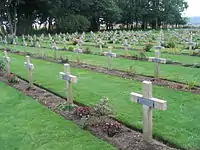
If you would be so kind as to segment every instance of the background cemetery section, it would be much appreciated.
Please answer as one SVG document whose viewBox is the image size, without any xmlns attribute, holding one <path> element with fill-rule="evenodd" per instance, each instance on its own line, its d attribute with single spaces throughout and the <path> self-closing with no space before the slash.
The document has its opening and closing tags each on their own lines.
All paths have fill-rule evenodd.
<svg viewBox="0 0 200 150">
<path fill-rule="evenodd" d="M 160 68 L 160 77 L 185 83 L 189 84 L 190 83 L 194 82 L 194 84 L 199 85 L 200 85 L 200 78 L 199 74 L 200 70 L 199 68 L 186 68 L 181 66 L 167 65 L 162 65 L 161 63 Z M 137 74 L 140 74 L 153 76 L 155 64 L 150 62 L 146 62 L 134 60 L 128 60 L 120 58 L 115 58 L 112 63 L 112 68 L 127 71 L 131 65 L 133 67 Z M 98 66 L 103 66 L 107 67 L 107 58 L 105 57 L 94 55 L 80 54 L 81 56 L 81 61 L 90 64 Z M 67 52 L 57 51 L 57 56 L 68 57 L 70 61 L 71 60 L 76 61 L 76 54 L 71 52 Z M 41 52 L 43 52 L 53 57 L 54 56 L 54 52 L 50 49 L 49 50 L 47 49 L 41 48 Z M 26 47 L 26 51 L 29 52 L 37 53 L 37 49 L 36 48 L 32 48 Z M 14 49 L 24 52 L 24 47 L 18 46 L 14 46 Z M 148 68 L 150 69 L 145 69 Z"/>
</svg>

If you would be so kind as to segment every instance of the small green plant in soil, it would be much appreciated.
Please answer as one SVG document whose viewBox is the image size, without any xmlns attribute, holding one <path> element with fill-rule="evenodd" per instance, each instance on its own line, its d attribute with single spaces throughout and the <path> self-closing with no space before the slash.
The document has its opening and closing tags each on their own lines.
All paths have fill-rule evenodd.
<svg viewBox="0 0 200 150">
<path fill-rule="evenodd" d="M 13 83 L 14 84 L 19 82 L 19 81 L 16 75 L 12 74 L 8 74 L 10 75 L 7 75 L 7 79 L 9 83 Z"/>
<path fill-rule="evenodd" d="M 144 47 L 144 51 L 149 52 L 150 52 L 153 47 L 153 44 L 149 42 L 147 43 L 146 43 Z"/>
</svg>

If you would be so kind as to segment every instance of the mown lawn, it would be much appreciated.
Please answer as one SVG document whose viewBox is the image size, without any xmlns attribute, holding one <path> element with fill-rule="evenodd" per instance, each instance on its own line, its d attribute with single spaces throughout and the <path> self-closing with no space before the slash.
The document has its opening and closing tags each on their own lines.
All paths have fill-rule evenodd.
<svg viewBox="0 0 200 150">
<path fill-rule="evenodd" d="M 89 133 L 80 129 L 80 128 L 69 121 L 64 120 L 64 119 L 51 111 L 37 102 L 37 101 L 25 96 L 21 93 L 10 87 L 0 82 L 0 113 L 0 149 L 3 150 L 67 150 L 65 149 L 74 150 L 89 150 L 87 149 L 93 150 L 102 149 L 100 150 L 111 149 L 116 149 L 108 144 L 93 136 Z"/>
<path fill-rule="evenodd" d="M 162 99 L 167 100 L 168 104 L 168 111 L 161 111 L 153 110 L 153 124 L 154 122 L 153 131 L 154 135 L 163 137 L 165 139 L 175 143 L 180 146 L 187 148 L 199 148 L 200 131 L 200 126 L 199 122 L 200 118 L 200 108 L 199 110 L 200 102 L 200 95 L 194 94 L 188 92 L 178 91 L 171 89 L 157 86 L 153 86 L 153 96 Z M 117 113 L 117 118 L 124 122 L 137 127 L 141 129 L 142 123 L 142 117 L 141 106 L 140 106 L 129 101 L 130 96 L 130 92 L 137 92 L 141 93 L 141 83 L 131 80 L 122 79 L 117 77 L 106 75 L 85 70 L 72 68 L 72 74 L 78 76 L 78 84 L 73 85 L 73 89 L 74 99 L 77 101 L 90 106 L 95 104 L 103 95 L 109 98 L 112 105 Z M 33 78 L 34 82 L 39 84 L 61 95 L 65 96 L 65 82 L 59 78 L 59 72 L 63 70 L 63 65 L 40 60 L 31 59 L 32 63 L 36 66 L 33 72 Z M 11 56 L 12 64 L 11 68 L 13 72 L 27 79 L 27 71 L 24 66 L 24 57 L 11 54 L 8 54 Z"/>
<path fill-rule="evenodd" d="M 200 69 L 198 68 L 190 68 L 179 66 L 161 64 L 160 67 L 160 77 L 166 79 L 177 81 L 189 84 L 194 82 L 196 85 L 200 85 Z M 126 72 L 131 65 L 136 72 L 136 74 L 140 74 L 144 75 L 153 76 L 154 72 L 155 64 L 150 62 L 139 61 L 135 60 L 131 60 L 120 58 L 114 58 L 112 64 L 112 68 L 122 70 Z M 81 54 L 81 58 L 82 62 L 98 66 L 102 66 L 107 67 L 108 63 L 108 59 L 107 57 L 95 55 Z M 62 56 L 63 57 L 67 57 L 70 59 L 68 60 L 76 61 L 77 54 L 72 52 L 58 51 L 57 54 L 58 57 Z M 48 49 L 44 48 L 41 48 L 40 51 L 41 55 L 43 53 L 50 55 L 48 56 L 54 56 L 54 54 L 53 50 Z M 31 47 L 27 47 L 26 50 L 28 52 L 36 53 L 38 52 L 37 48 Z M 13 46 L 13 45 L 9 47 L 20 51 L 24 51 L 24 47 L 20 46 Z"/>
</svg>

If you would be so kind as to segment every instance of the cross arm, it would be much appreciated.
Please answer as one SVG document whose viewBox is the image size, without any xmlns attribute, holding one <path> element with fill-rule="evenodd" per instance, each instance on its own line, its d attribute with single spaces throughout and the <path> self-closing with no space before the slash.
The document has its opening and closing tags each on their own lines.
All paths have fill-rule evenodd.
<svg viewBox="0 0 200 150">
<path fill-rule="evenodd" d="M 167 110 L 167 102 L 163 100 L 155 98 L 145 99 L 147 98 L 145 98 L 140 94 L 132 92 L 131 95 L 131 101 L 137 103 L 142 104 L 140 105 L 145 105 L 151 107 L 155 109 L 162 110 Z"/>
<path fill-rule="evenodd" d="M 163 58 L 149 57 L 149 61 L 151 62 L 155 62 L 165 64 L 167 63 L 167 60 Z"/>
<path fill-rule="evenodd" d="M 73 83 L 77 83 L 77 77 L 73 75 L 67 73 L 61 72 L 59 73 L 62 79 L 68 81 L 72 82 Z"/>
<path fill-rule="evenodd" d="M 24 62 L 24 63 L 26 67 L 26 68 L 30 69 L 34 69 L 34 65 L 30 63 Z"/>
</svg>

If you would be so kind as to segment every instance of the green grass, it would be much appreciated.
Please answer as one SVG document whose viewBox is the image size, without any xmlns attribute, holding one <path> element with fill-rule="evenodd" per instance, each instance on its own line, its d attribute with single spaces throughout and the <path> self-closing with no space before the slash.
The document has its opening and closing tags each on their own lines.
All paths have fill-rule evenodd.
<svg viewBox="0 0 200 150">
<path fill-rule="evenodd" d="M 160 77 L 166 79 L 177 81 L 185 83 L 191 83 L 195 81 L 195 85 L 200 85 L 200 78 L 199 73 L 200 75 L 200 69 L 198 68 L 188 68 L 180 66 L 170 65 L 161 64 L 160 67 Z M 112 68 L 125 71 L 131 66 L 133 66 L 137 74 L 141 74 L 151 76 L 153 76 L 155 65 L 154 63 L 134 60 L 130 60 L 121 58 L 114 58 L 112 64 Z M 98 66 L 102 66 L 107 67 L 108 62 L 107 64 L 108 59 L 107 57 L 95 55 L 81 54 L 81 58 L 82 62 Z M 62 56 L 67 57 L 71 60 L 76 61 L 77 54 L 72 52 L 58 51 L 56 56 Z M 55 56 L 53 50 L 48 49 L 44 48 L 41 48 L 40 51 L 41 53 L 45 53 L 51 56 Z M 31 47 L 26 47 L 26 51 L 28 52 L 37 53 L 37 48 Z M 8 47 L 21 51 L 24 51 L 24 47 L 20 46 L 12 46 L 14 45 Z"/>
<path fill-rule="evenodd" d="M 162 99 L 167 100 L 168 104 L 168 111 L 161 111 L 153 110 L 153 131 L 154 135 L 161 136 L 165 139 L 175 143 L 183 147 L 188 148 L 199 148 L 200 131 L 200 126 L 199 122 L 200 118 L 200 108 L 199 110 L 200 102 L 200 95 L 194 94 L 188 92 L 178 91 L 171 89 L 163 87 L 153 86 L 153 96 Z M 72 74 L 77 76 L 78 80 L 77 84 L 73 85 L 73 91 L 74 97 L 77 101 L 90 106 L 95 104 L 103 95 L 109 98 L 112 105 L 115 109 L 117 113 L 117 118 L 124 122 L 137 127 L 141 129 L 142 123 L 141 106 L 137 104 L 133 103 L 129 101 L 131 91 L 141 93 L 141 83 L 130 80 L 123 79 L 116 77 L 93 72 L 81 69 L 72 68 L 71 70 Z M 31 59 L 31 61 L 35 66 L 33 73 L 33 78 L 34 82 L 39 84 L 61 95 L 65 96 L 65 82 L 59 78 L 59 72 L 63 70 L 63 65 L 40 60 Z M 13 72 L 27 79 L 27 71 L 24 66 L 24 57 L 12 54 L 8 54 L 11 56 L 12 63 L 11 64 L 12 73 Z"/>
<path fill-rule="evenodd" d="M 59 116 L 29 97 L 25 96 L 21 93 L 10 87 L 0 82 L 0 90 L 1 88 L 0 97 L 0 111 L 1 109 L 0 118 L 1 118 L 0 125 L 0 149 L 3 150 L 64 150 L 68 149 L 73 150 L 88 150 L 103 149 L 101 150 L 110 149 L 115 149 L 110 145 L 93 136 L 89 133 L 80 129 L 80 128 L 69 121 L 64 120 L 63 118 Z"/>
</svg>

